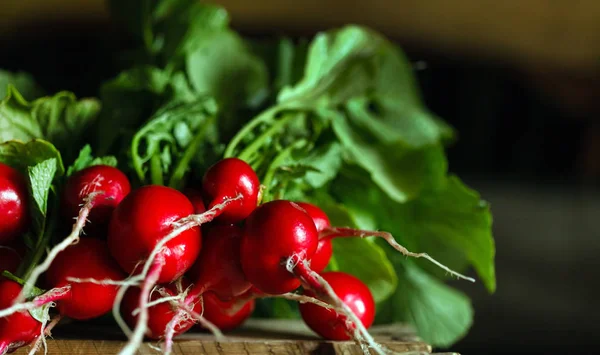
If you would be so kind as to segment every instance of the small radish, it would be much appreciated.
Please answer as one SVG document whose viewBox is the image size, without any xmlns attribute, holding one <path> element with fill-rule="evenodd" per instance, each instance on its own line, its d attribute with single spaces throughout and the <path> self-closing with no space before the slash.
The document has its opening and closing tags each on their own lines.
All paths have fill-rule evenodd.
<svg viewBox="0 0 600 355">
<path fill-rule="evenodd" d="M 156 185 L 148 185 L 135 190 L 125 197 L 113 213 L 108 234 L 108 245 L 112 255 L 123 269 L 128 273 L 133 273 L 140 262 L 146 261 L 155 247 L 172 229 L 175 222 L 194 213 L 194 206 L 184 194 L 172 188 Z M 199 254 L 201 247 L 201 233 L 199 227 L 193 227 L 180 233 L 172 239 L 168 241 L 158 255 L 164 258 L 164 265 L 161 270 L 157 283 L 166 283 L 173 282 L 184 274 L 195 261 Z"/>
<path fill-rule="evenodd" d="M 234 225 L 213 225 L 208 228 L 206 233 L 203 237 L 203 248 L 196 262 L 188 272 L 190 278 L 194 283 L 194 287 L 190 292 L 190 297 L 197 297 L 208 291 L 212 292 L 223 300 L 227 300 L 231 298 L 239 296 L 249 290 L 252 285 L 248 282 L 243 272 L 240 260 L 240 248 L 242 237 L 242 229 Z"/>
<path fill-rule="evenodd" d="M 447 272 L 459 278 L 473 282 L 476 281 L 472 278 L 461 274 L 452 270 L 425 253 L 415 253 L 408 250 L 397 242 L 391 234 L 387 232 L 382 232 L 356 229 L 341 227 L 332 227 L 324 211 L 312 204 L 308 203 L 300 203 L 301 206 L 312 216 L 316 223 L 322 227 L 319 231 L 319 242 L 330 240 L 334 238 L 349 237 L 381 237 L 392 247 L 404 255 L 417 258 L 422 258 L 426 259 Z M 313 257 L 313 264 L 315 263 L 320 267 L 322 263 L 318 257 L 315 261 Z M 313 270 L 317 269 L 313 265 Z"/>
<path fill-rule="evenodd" d="M 31 316 L 27 310 L 23 310 L 4 317 L 0 317 L 0 355 L 12 352 L 18 348 L 29 344 L 37 338 L 42 333 L 42 324 Z M 21 286 L 12 280 L 0 279 L 0 309 L 4 309 L 10 307 L 15 299 L 21 291 Z"/>
<path fill-rule="evenodd" d="M 88 196 L 92 193 L 103 192 L 94 199 L 88 218 L 89 222 L 88 231 L 104 236 L 113 211 L 125 196 L 130 192 L 131 188 L 130 183 L 126 175 L 117 168 L 105 165 L 96 165 L 81 170 L 69 177 L 62 192 L 61 205 L 62 203 L 62 211 L 65 217 L 71 219 L 75 218 L 79 215 L 81 207 L 85 202 Z"/>
<path fill-rule="evenodd" d="M 275 200 L 261 205 L 246 219 L 241 247 L 241 262 L 244 273 L 249 281 L 261 291 L 270 294 L 281 294 L 293 291 L 299 287 L 301 283 L 299 279 L 286 268 L 286 264 L 290 258 L 294 257 L 303 260 L 310 260 L 316 251 L 318 242 L 318 233 L 311 217 L 299 206 L 295 203 L 283 200 Z"/>
<path fill-rule="evenodd" d="M 252 167 L 242 160 L 237 158 L 225 158 L 212 165 L 206 172 L 203 178 L 202 185 L 203 193 L 206 199 L 208 210 L 206 213 L 207 218 L 204 223 L 212 221 L 214 219 L 221 223 L 234 224 L 242 221 L 255 209 L 258 203 L 261 189 L 259 179 Z"/>
<path fill-rule="evenodd" d="M 148 322 L 146 336 L 152 339 L 164 339 L 166 332 L 170 322 L 176 315 L 177 311 L 177 307 L 168 302 L 163 302 L 148 307 Z M 127 323 L 133 327 L 137 322 L 139 312 L 135 312 L 139 307 L 140 288 L 130 288 L 125 295 L 121 306 L 121 310 Z M 174 296 L 179 293 L 174 283 L 166 285 L 158 285 L 159 291 L 153 292 L 148 302 L 156 301 L 163 297 Z M 188 319 L 181 318 L 181 321 L 174 325 L 172 330 L 174 336 L 184 333 L 192 327 L 195 323 L 193 319 L 187 318 Z M 194 303 L 191 307 L 197 313 L 202 313 L 202 302 Z"/>
<path fill-rule="evenodd" d="M 316 251 L 311 260 L 311 269 L 316 272 L 319 273 L 326 268 L 333 254 L 333 247 L 331 239 L 320 239 Z M 313 204 L 302 202 L 295 202 L 310 215 L 314 222 L 318 232 L 320 233 L 331 226 L 330 220 L 324 211 Z"/>
<path fill-rule="evenodd" d="M 204 311 L 203 315 L 207 320 L 211 322 L 221 330 L 226 331 L 232 330 L 238 327 L 246 321 L 251 315 L 255 307 L 255 302 L 253 298 L 239 305 L 237 303 L 235 298 L 229 301 L 222 301 L 213 292 L 208 292 L 203 295 L 204 307 Z"/>
<path fill-rule="evenodd" d="M 4 245 L 14 240 L 26 231 L 30 220 L 28 211 L 29 201 L 27 183 L 24 176 L 17 170 L 5 164 L 0 163 L 0 244 Z"/>
<path fill-rule="evenodd" d="M 363 324 L 365 328 L 370 327 L 374 321 L 375 313 L 375 303 L 372 294 L 366 285 L 356 277 L 342 272 L 326 272 L 321 275 L 329 284 L 342 301 L 350 308 Z M 347 333 L 346 323 L 347 319 L 345 316 L 311 303 L 300 303 L 299 309 L 304 322 L 314 331 L 321 336 L 329 340 L 347 340 L 353 337 Z M 308 296 L 315 296 L 311 291 L 305 291 Z"/>
<path fill-rule="evenodd" d="M 347 305 L 341 301 L 327 282 L 317 273 L 310 269 L 309 264 L 317 248 L 319 237 L 314 221 L 307 212 L 294 202 L 282 200 L 275 200 L 263 204 L 255 209 L 248 217 L 245 222 L 241 251 L 242 268 L 248 280 L 262 292 L 270 294 L 281 294 L 288 293 L 298 287 L 302 281 L 304 287 L 314 292 L 321 299 L 346 316 L 356 325 L 356 329 L 348 329 L 353 335 L 353 339 L 364 348 L 370 347 L 380 354 L 384 353 L 381 345 L 377 344 L 357 317 Z"/>
<path fill-rule="evenodd" d="M 71 232 L 68 236 L 50 250 L 44 261 L 33 269 L 27 279 L 22 292 L 17 301 L 21 303 L 36 283 L 39 276 L 49 268 L 56 257 L 71 245 L 78 242 L 81 234 L 89 218 L 91 218 L 97 232 L 106 233 L 106 224 L 112 213 L 114 208 L 130 191 L 130 184 L 125 175 L 117 169 L 110 166 L 98 165 L 81 170 L 70 177 L 65 186 L 62 196 L 62 205 L 67 216 L 71 217 L 76 216 Z"/>
<path fill-rule="evenodd" d="M 83 238 L 79 243 L 68 248 L 57 256 L 45 275 L 47 283 L 52 287 L 58 288 L 70 285 L 70 292 L 63 298 L 57 301 L 57 307 L 61 315 L 78 320 L 85 320 L 98 317 L 105 314 L 111 310 L 116 297 L 118 286 L 114 285 L 88 282 L 72 282 L 73 278 L 80 279 L 112 280 L 117 281 L 124 279 L 126 275 L 122 272 L 117 263 L 112 259 L 105 241 L 91 238 Z"/>
<path fill-rule="evenodd" d="M 194 218 L 194 206 L 184 194 L 172 188 L 156 185 L 148 185 L 132 191 L 119 205 L 113 213 L 109 227 L 108 244 L 112 255 L 123 269 L 129 273 L 138 273 L 128 280 L 142 283 L 138 303 L 140 311 L 134 331 L 129 330 L 118 313 L 122 295 L 126 292 L 129 285 L 122 285 L 113 308 L 113 314 L 122 330 L 130 337 L 121 354 L 134 354 L 140 346 L 147 328 L 148 316 L 147 304 L 152 288 L 158 283 L 170 283 L 181 277 L 195 261 L 201 249 L 201 231 L 197 222 Z"/>
</svg>

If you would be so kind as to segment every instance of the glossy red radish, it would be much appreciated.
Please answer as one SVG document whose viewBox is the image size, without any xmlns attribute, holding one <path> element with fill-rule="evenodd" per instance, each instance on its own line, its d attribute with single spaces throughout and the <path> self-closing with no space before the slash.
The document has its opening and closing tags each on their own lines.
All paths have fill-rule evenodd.
<svg viewBox="0 0 600 355">
<path fill-rule="evenodd" d="M 5 164 L 0 163 L 0 245 L 5 245 L 16 239 L 25 232 L 29 224 L 29 194 L 26 179 L 19 171 Z"/>
<path fill-rule="evenodd" d="M 241 252 L 242 267 L 248 280 L 261 291 L 270 294 L 284 294 L 296 289 L 302 281 L 304 287 L 313 291 L 321 299 L 349 318 L 356 325 L 357 329 L 347 329 L 354 334 L 353 339 L 363 347 L 371 347 L 379 353 L 384 353 L 381 346 L 377 343 L 347 305 L 341 301 L 326 281 L 310 268 L 310 261 L 317 248 L 319 237 L 314 221 L 306 211 L 294 202 L 282 200 L 275 200 L 263 204 L 255 209 L 245 221 Z"/>
<path fill-rule="evenodd" d="M 213 292 L 208 292 L 203 295 L 204 309 L 203 315 L 207 320 L 211 322 L 222 331 L 230 331 L 242 325 L 251 315 L 255 307 L 255 303 L 254 299 L 247 300 L 240 305 L 238 303 L 236 299 L 225 301 L 220 300 Z"/>
<path fill-rule="evenodd" d="M 327 266 L 333 254 L 333 246 L 330 239 L 320 239 L 316 251 L 311 260 L 311 269 L 318 273 L 324 270 Z M 301 207 L 310 215 L 314 222 L 317 230 L 320 233 L 331 226 L 330 220 L 324 211 L 313 204 L 302 202 L 295 202 Z"/>
<path fill-rule="evenodd" d="M 190 293 L 190 297 L 197 297 L 208 291 L 212 292 L 217 295 L 220 299 L 225 300 L 241 295 L 250 289 L 251 285 L 246 278 L 242 269 L 240 258 L 240 249 L 242 237 L 242 229 L 235 225 L 211 225 L 207 230 L 203 237 L 203 248 L 198 258 L 193 266 L 188 271 L 191 280 L 193 280 L 194 286 Z"/>
<path fill-rule="evenodd" d="M 23 310 L 4 317 L 0 317 L 0 355 L 13 351 L 20 347 L 27 345 L 34 341 L 42 332 L 42 323 L 33 318 L 27 310 Z M 15 299 L 19 294 L 22 288 L 19 284 L 11 280 L 0 279 L 0 309 L 4 309 L 10 307 Z"/>
<path fill-rule="evenodd" d="M 194 207 L 184 194 L 172 188 L 156 185 L 148 185 L 132 191 L 119 205 L 113 213 L 109 227 L 108 244 L 112 255 L 124 270 L 134 275 L 129 281 L 142 283 L 139 302 L 140 312 L 135 329 L 132 333 L 120 319 L 118 312 L 121 297 L 130 285 L 123 285 L 120 290 L 113 311 L 118 323 L 130 338 L 122 353 L 131 354 L 136 352 L 142 341 L 146 330 L 148 317 L 147 300 L 154 285 L 158 283 L 170 283 L 181 277 L 195 261 L 201 249 L 201 231 L 197 222 L 193 219 Z"/>
<path fill-rule="evenodd" d="M 261 189 L 258 177 L 252 167 L 242 160 L 237 158 L 225 158 L 212 165 L 206 172 L 203 178 L 202 185 L 202 190 L 208 210 L 203 214 L 202 223 L 206 223 L 214 220 L 221 223 L 232 224 L 240 222 L 246 218 L 257 206 Z"/>
<path fill-rule="evenodd" d="M 107 313 L 111 310 L 116 297 L 118 286 L 113 284 L 106 283 L 86 282 L 86 279 L 121 281 L 126 276 L 111 256 L 105 241 L 91 238 L 83 238 L 79 243 L 68 248 L 63 253 L 59 254 L 45 274 L 46 280 L 51 287 L 58 288 L 70 285 L 70 293 L 57 302 L 57 307 L 61 315 L 78 320 L 85 320 L 95 318 Z"/>
<path fill-rule="evenodd" d="M 117 168 L 105 165 L 96 165 L 80 170 L 69 177 L 62 192 L 61 201 L 63 215 L 70 220 L 78 217 L 82 205 L 84 205 L 90 194 L 101 192 L 93 201 L 90 212 L 88 216 L 89 224 L 86 229 L 88 233 L 92 233 L 98 236 L 105 237 L 109 221 L 113 211 L 126 195 L 130 192 L 131 188 L 130 183 L 126 175 Z"/>
<path fill-rule="evenodd" d="M 108 237 L 108 244 L 111 254 L 127 274 L 141 271 L 139 265 L 147 260 L 154 249 L 168 234 L 174 230 L 174 223 L 185 217 L 193 215 L 194 207 L 188 198 L 182 193 L 169 187 L 154 185 L 147 185 L 132 191 L 119 205 L 115 210 L 111 219 Z M 165 260 L 158 279 L 158 283 L 166 283 L 173 282 L 184 274 L 195 261 L 199 254 L 202 245 L 200 228 L 192 227 L 179 233 L 167 242 L 158 254 Z"/>
<path fill-rule="evenodd" d="M 47 270 L 58 255 L 73 244 L 78 242 L 81 234 L 89 218 L 94 224 L 97 232 L 102 230 L 103 236 L 106 232 L 105 226 L 115 207 L 130 191 L 130 185 L 126 176 L 119 170 L 113 167 L 104 165 L 98 165 L 83 169 L 70 177 L 66 183 L 62 195 L 62 205 L 67 217 L 75 217 L 75 222 L 69 235 L 50 250 L 44 261 L 33 269 L 27 279 L 22 293 L 17 301 L 22 302 L 41 274 Z"/>
<path fill-rule="evenodd" d="M 321 242 L 330 240 L 334 238 L 351 237 L 379 237 L 384 239 L 388 244 L 401 253 L 406 256 L 426 259 L 450 274 L 462 279 L 474 282 L 476 281 L 472 278 L 461 274 L 447 267 L 425 253 L 415 253 L 410 251 L 403 246 L 396 242 L 392 234 L 385 232 L 374 231 L 355 229 L 343 227 L 332 227 L 327 216 L 324 211 L 314 204 L 304 202 L 299 204 L 314 218 L 316 224 L 320 224 L 321 228 L 319 231 L 319 241 Z M 321 260 L 317 257 L 310 266 L 316 269 L 313 265 L 315 263 L 321 267 Z"/>
<path fill-rule="evenodd" d="M 375 303 L 372 294 L 366 285 L 356 277 L 342 272 L 327 272 L 322 274 L 323 279 L 325 279 L 338 296 L 354 313 L 360 320 L 365 328 L 369 328 L 373 323 L 375 315 Z M 305 323 L 314 331 L 321 336 L 329 340 L 347 340 L 352 338 L 352 334 L 348 334 L 346 325 L 347 317 L 339 314 L 332 310 L 324 308 L 314 304 L 306 303 L 299 306 L 301 315 Z M 316 296 L 310 290 L 305 293 L 310 296 Z"/>
<path fill-rule="evenodd" d="M 169 324 L 176 315 L 178 311 L 177 307 L 168 302 L 164 302 L 148 306 L 148 323 L 146 336 L 151 339 L 163 339 L 168 329 Z M 126 321 L 130 326 L 134 326 L 137 322 L 139 315 L 139 308 L 140 288 L 130 288 L 125 295 L 121 306 L 121 310 Z M 157 285 L 160 291 L 154 291 L 148 301 L 150 303 L 156 301 L 164 297 L 175 296 L 181 292 L 177 289 L 174 283 L 166 285 Z M 172 326 L 173 336 L 181 334 L 188 330 L 195 324 L 194 320 L 188 317 L 187 319 L 181 318 L 179 322 Z M 201 301 L 189 306 L 196 312 L 201 314 L 203 309 Z"/>
</svg>

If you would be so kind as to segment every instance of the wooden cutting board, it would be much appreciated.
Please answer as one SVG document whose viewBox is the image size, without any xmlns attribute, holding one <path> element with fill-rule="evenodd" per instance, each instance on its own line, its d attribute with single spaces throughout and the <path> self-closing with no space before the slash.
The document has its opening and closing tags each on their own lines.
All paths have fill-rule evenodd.
<svg viewBox="0 0 600 355">
<path fill-rule="evenodd" d="M 334 342 L 322 340 L 316 336 L 300 321 L 293 320 L 251 319 L 243 327 L 226 335 L 226 341 L 217 342 L 212 335 L 194 330 L 180 336 L 175 343 L 173 354 L 187 355 L 214 354 L 291 354 L 342 354 L 346 355 L 362 354 L 360 347 L 349 341 Z M 111 328 L 73 323 L 55 328 L 52 339 L 48 339 L 48 354 L 57 355 L 105 355 L 116 354 L 125 344 L 125 340 L 119 332 Z M 432 347 L 417 337 L 411 328 L 401 324 L 377 326 L 370 329 L 372 335 L 383 345 L 400 354 L 432 354 Z M 151 349 L 146 342 L 137 354 L 159 354 L 156 350 Z M 28 354 L 29 348 L 22 348 L 13 354 Z"/>
</svg>

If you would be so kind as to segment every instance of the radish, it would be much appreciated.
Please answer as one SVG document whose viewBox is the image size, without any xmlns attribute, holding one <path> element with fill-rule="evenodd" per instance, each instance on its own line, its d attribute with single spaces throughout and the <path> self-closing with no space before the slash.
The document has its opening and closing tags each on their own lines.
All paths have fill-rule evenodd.
<svg viewBox="0 0 600 355">
<path fill-rule="evenodd" d="M 319 273 L 326 268 L 333 254 L 333 247 L 331 239 L 320 239 L 315 253 L 311 260 L 311 266 L 312 270 Z M 330 227 L 331 225 L 329 218 L 323 210 L 312 204 L 303 202 L 295 202 L 310 215 L 314 222 L 317 230 L 320 233 Z"/>
<path fill-rule="evenodd" d="M 126 175 L 118 169 L 107 165 L 96 165 L 81 170 L 69 177 L 62 192 L 61 202 L 63 215 L 70 219 L 76 218 L 80 214 L 80 209 L 90 194 L 96 192 L 103 192 L 93 202 L 88 218 L 90 224 L 88 228 L 87 233 L 92 232 L 97 235 L 105 236 L 108 224 L 113 211 L 125 196 L 130 192 L 131 188 L 130 183 Z"/>
<path fill-rule="evenodd" d="M 111 254 L 123 269 L 129 273 L 139 272 L 129 281 L 142 282 L 138 304 L 140 311 L 133 333 L 121 318 L 119 311 L 121 299 L 126 292 L 129 285 L 125 284 L 120 289 L 113 307 L 113 313 L 119 325 L 130 339 L 120 354 L 132 354 L 136 352 L 143 339 L 147 327 L 148 317 L 147 303 L 152 289 L 156 283 L 170 283 L 181 277 L 195 261 L 201 249 L 201 232 L 196 219 L 186 219 L 194 216 L 194 206 L 184 194 L 172 188 L 156 185 L 148 185 L 135 190 L 125 197 L 113 213 L 109 228 L 108 243 Z"/>
<path fill-rule="evenodd" d="M 324 211 L 312 204 L 303 202 L 298 204 L 303 208 L 312 216 L 315 221 L 321 228 L 319 231 L 319 242 L 330 240 L 334 238 L 347 237 L 381 237 L 392 247 L 404 255 L 417 258 L 423 258 L 428 260 L 452 275 L 468 281 L 475 282 L 474 278 L 468 277 L 450 269 L 425 253 L 415 253 L 410 251 L 398 243 L 390 233 L 386 232 L 371 231 L 341 227 L 332 227 Z M 312 260 L 319 268 L 323 262 L 318 258 Z M 311 264 L 314 270 L 316 268 Z"/>
<path fill-rule="evenodd" d="M 0 355 L 13 351 L 32 342 L 40 335 L 41 331 L 42 323 L 33 318 L 27 310 L 23 310 L 4 317 L 0 317 Z M 19 294 L 22 288 L 19 284 L 12 280 L 2 279 L 0 282 L 0 310 L 11 306 L 14 300 Z"/>
<path fill-rule="evenodd" d="M 340 272 L 326 272 L 321 275 L 329 284 L 338 296 L 355 314 L 366 328 L 371 326 L 375 317 L 375 303 L 372 295 L 368 287 L 357 278 L 346 273 Z M 314 331 L 321 336 L 329 340 L 346 340 L 351 339 L 352 335 L 347 333 L 346 321 L 346 317 L 335 312 L 310 303 L 300 304 L 299 309 L 304 322 Z M 315 296 L 311 291 L 305 291 L 308 296 Z"/>
<path fill-rule="evenodd" d="M 243 230 L 239 227 L 234 225 L 214 225 L 209 227 L 203 239 L 203 248 L 195 264 L 189 269 L 188 273 L 195 284 L 188 297 L 199 297 L 205 292 L 209 291 L 213 293 L 223 300 L 227 300 L 241 295 L 250 289 L 252 285 L 247 280 L 242 269 L 240 258 L 240 248 Z"/>
<path fill-rule="evenodd" d="M 356 325 L 356 329 L 348 327 L 348 331 L 352 331 L 354 340 L 361 345 L 367 353 L 369 346 L 379 353 L 384 353 L 381 345 L 377 344 L 358 318 L 346 304 L 341 301 L 327 282 L 309 267 L 309 263 L 317 248 L 319 236 L 314 222 L 310 215 L 296 203 L 283 200 L 275 200 L 263 204 L 255 209 L 246 220 L 241 248 L 241 260 L 243 270 L 248 280 L 261 291 L 270 294 L 281 294 L 288 293 L 300 286 L 301 281 L 305 288 L 312 290 L 321 299 L 346 316 Z"/>
<path fill-rule="evenodd" d="M 0 245 L 4 245 L 16 239 L 25 232 L 29 224 L 29 214 L 28 210 L 29 202 L 27 183 L 23 175 L 15 169 L 0 162 Z"/>
<path fill-rule="evenodd" d="M 114 208 L 130 191 L 130 184 L 125 175 L 117 169 L 107 165 L 98 165 L 81 170 L 70 177 L 65 186 L 62 196 L 63 206 L 68 216 L 77 216 L 70 234 L 51 250 L 44 261 L 33 269 L 27 279 L 22 292 L 16 302 L 22 302 L 35 284 L 40 275 L 48 269 L 58 254 L 66 249 L 71 245 L 78 242 L 81 233 L 89 217 L 98 224 L 95 230 L 100 231 L 102 226 L 105 225 Z"/>
<path fill-rule="evenodd" d="M 207 203 L 208 210 L 203 214 L 203 218 L 199 220 L 200 224 L 209 222 L 214 219 L 219 222 L 223 223 L 232 224 L 240 222 L 246 218 L 257 206 L 261 189 L 260 183 L 258 177 L 252 167 L 242 160 L 237 158 L 226 158 L 217 162 L 208 169 L 203 177 L 202 186 L 202 191 Z"/>
<path fill-rule="evenodd" d="M 254 299 L 247 300 L 239 306 L 238 306 L 236 298 L 228 301 L 223 301 L 212 292 L 208 292 L 203 295 L 204 307 L 204 311 L 203 316 L 221 330 L 226 331 L 233 330 L 245 322 L 251 315 L 255 307 L 255 303 Z"/>
<path fill-rule="evenodd" d="M 99 239 L 83 238 L 79 243 L 68 248 L 57 256 L 45 275 L 47 283 L 51 286 L 57 288 L 70 286 L 70 291 L 65 297 L 57 301 L 57 307 L 61 315 L 80 320 L 93 319 L 110 311 L 116 296 L 118 287 L 115 285 L 86 282 L 72 282 L 74 278 L 84 279 L 89 278 L 118 281 L 127 277 L 112 258 L 105 242 Z"/>
<path fill-rule="evenodd" d="M 181 292 L 181 290 L 177 290 L 176 285 L 174 283 L 162 286 L 159 284 L 160 292 L 153 292 L 149 300 L 148 315 L 148 322 L 146 336 L 152 339 L 163 339 L 168 331 L 172 331 L 172 337 L 183 333 L 188 330 L 195 324 L 194 320 L 189 318 L 183 319 L 176 324 L 171 325 L 170 322 L 176 315 L 178 309 L 168 302 L 164 302 L 152 305 L 149 305 L 154 301 L 158 300 L 162 297 L 175 296 Z M 124 297 L 121 308 L 122 312 L 127 323 L 131 325 L 136 325 L 139 314 L 136 310 L 139 309 L 140 288 L 130 288 Z M 189 307 L 198 313 L 202 313 L 202 303 L 198 302 Z M 187 287 L 189 284 L 184 283 Z"/>
<path fill-rule="evenodd" d="M 148 185 L 135 190 L 125 197 L 113 213 L 109 228 L 108 243 L 111 254 L 123 269 L 128 273 L 134 273 L 138 268 L 138 264 L 147 260 L 153 250 L 158 244 L 173 228 L 175 222 L 194 213 L 194 206 L 184 194 L 172 188 L 156 185 Z M 170 283 L 182 276 L 191 266 L 198 256 L 201 248 L 201 230 L 197 227 L 191 227 L 175 236 L 165 244 L 164 249 L 157 254 L 164 258 L 164 265 L 161 269 L 157 283 Z"/>
</svg>

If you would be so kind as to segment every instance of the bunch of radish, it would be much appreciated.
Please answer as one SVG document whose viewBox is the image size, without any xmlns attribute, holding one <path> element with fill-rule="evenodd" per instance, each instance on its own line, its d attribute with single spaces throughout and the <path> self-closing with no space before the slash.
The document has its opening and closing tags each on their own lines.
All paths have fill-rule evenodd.
<svg viewBox="0 0 600 355">
<path fill-rule="evenodd" d="M 425 254 L 415 254 L 400 246 L 388 233 L 333 227 L 324 211 L 310 203 L 277 200 L 261 203 L 261 185 L 256 174 L 248 164 L 238 158 L 227 158 L 218 162 L 206 171 L 201 185 L 180 191 L 165 186 L 149 185 L 132 189 L 125 174 L 113 167 L 101 165 L 86 168 L 71 176 L 62 187 L 61 206 L 65 221 L 75 219 L 71 233 L 49 251 L 43 260 L 23 280 L 9 277 L 0 279 L 0 355 L 33 342 L 32 353 L 40 348 L 52 328 L 64 317 L 80 320 L 89 320 L 110 312 L 129 340 L 120 354 L 135 354 L 145 338 L 162 341 L 162 351 L 170 354 L 174 337 L 191 329 L 195 324 L 214 333 L 218 337 L 243 323 L 253 313 L 255 298 L 280 297 L 299 301 L 301 316 L 309 327 L 322 337 L 332 340 L 354 340 L 367 352 L 388 353 L 386 349 L 375 342 L 367 330 L 374 321 L 375 303 L 367 286 L 356 277 L 342 272 L 324 272 L 333 252 L 331 238 L 381 236 L 402 254 L 426 258 L 459 277 L 467 278 L 450 270 Z M 19 239 L 29 227 L 28 205 L 30 198 L 23 176 L 13 168 L 0 164 L 0 268 L 14 273 L 22 259 L 24 244 Z"/>
</svg>

